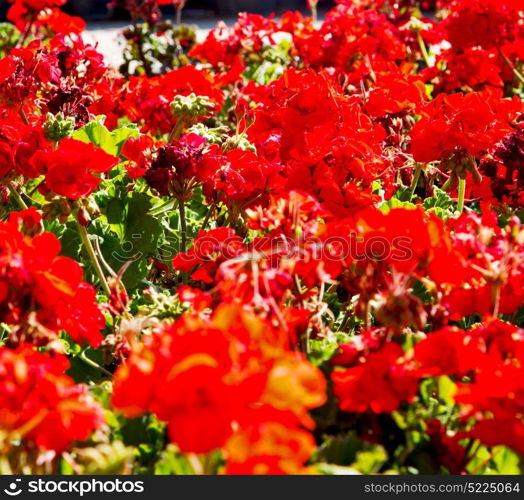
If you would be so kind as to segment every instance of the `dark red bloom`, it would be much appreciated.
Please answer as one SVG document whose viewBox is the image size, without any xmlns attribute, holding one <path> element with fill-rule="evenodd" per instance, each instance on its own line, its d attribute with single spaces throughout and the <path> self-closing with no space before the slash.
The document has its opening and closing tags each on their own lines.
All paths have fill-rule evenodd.
<svg viewBox="0 0 524 500">
<path fill-rule="evenodd" d="M 172 144 L 161 146 L 156 153 L 156 157 L 152 160 L 150 168 L 146 170 L 145 177 L 149 185 L 158 191 L 161 196 L 174 196 L 185 201 L 192 195 L 192 188 L 194 187 L 199 168 L 203 158 L 203 151 L 206 141 L 198 135 L 194 134 L 186 134 L 179 140 Z"/>
</svg>

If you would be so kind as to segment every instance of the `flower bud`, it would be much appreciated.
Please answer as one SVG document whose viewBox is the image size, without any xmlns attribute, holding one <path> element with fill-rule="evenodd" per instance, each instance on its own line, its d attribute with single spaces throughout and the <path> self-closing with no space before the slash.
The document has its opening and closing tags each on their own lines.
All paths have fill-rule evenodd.
<svg viewBox="0 0 524 500">
<path fill-rule="evenodd" d="M 187 96 L 177 95 L 171 103 L 171 110 L 174 116 L 182 120 L 187 124 L 192 124 L 196 123 L 199 117 L 208 115 L 215 107 L 214 103 L 206 96 L 198 96 L 192 93 Z"/>
<path fill-rule="evenodd" d="M 48 113 L 46 121 L 43 126 L 45 135 L 47 139 L 53 142 L 57 142 L 64 138 L 72 136 L 75 126 L 75 121 L 74 117 L 66 117 L 60 112 L 55 115 Z"/>
</svg>

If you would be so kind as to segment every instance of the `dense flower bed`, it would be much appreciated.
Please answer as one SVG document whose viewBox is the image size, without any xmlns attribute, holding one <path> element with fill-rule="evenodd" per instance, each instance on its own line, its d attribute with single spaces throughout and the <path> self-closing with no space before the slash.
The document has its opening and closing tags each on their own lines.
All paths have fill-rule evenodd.
<svg viewBox="0 0 524 500">
<path fill-rule="evenodd" d="M 233 27 L 220 24 L 199 43 L 192 28 L 161 19 L 158 0 L 114 0 L 112 5 L 127 8 L 133 21 L 121 36 L 124 64 L 119 68 L 108 68 L 98 50 L 81 39 L 85 23 L 60 11 L 66 0 L 10 0 L 9 23 L 0 25 L 0 473 L 304 474 L 371 473 L 519 474 L 524 455 L 524 257 L 524 12 L 521 0 L 341 1 L 319 22 L 315 22 L 316 0 L 307 1 L 313 17 L 290 11 L 278 18 L 241 13 Z M 433 9 L 431 18 L 423 17 L 421 9 Z M 179 17 L 185 2 L 175 1 Z"/>
</svg>

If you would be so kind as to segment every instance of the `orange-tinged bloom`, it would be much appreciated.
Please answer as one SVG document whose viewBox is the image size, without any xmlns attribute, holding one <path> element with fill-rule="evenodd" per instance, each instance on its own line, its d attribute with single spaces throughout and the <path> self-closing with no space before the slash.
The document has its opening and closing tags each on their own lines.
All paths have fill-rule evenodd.
<svg viewBox="0 0 524 500">
<path fill-rule="evenodd" d="M 26 344 L 14 350 L 0 347 L 0 432 L 4 432 L 13 439 L 21 438 L 26 442 L 32 442 L 39 448 L 58 451 L 66 450 L 73 441 L 87 439 L 91 433 L 102 425 L 104 421 L 103 409 L 91 398 L 86 385 L 75 385 L 72 379 L 64 374 L 69 365 L 66 357 L 61 355 L 50 355 L 38 352 L 31 346 Z"/>
<path fill-rule="evenodd" d="M 253 474 L 259 475 L 278 474 L 303 474 L 309 472 L 303 464 L 308 460 L 315 449 L 315 444 L 311 435 L 303 430 L 286 426 L 277 422 L 268 422 L 248 428 L 235 434 L 226 444 L 225 453 L 227 461 L 226 474 L 240 475 Z"/>
<path fill-rule="evenodd" d="M 309 409 L 323 404 L 325 400 L 325 382 L 320 371 L 299 354 L 290 352 L 281 334 L 276 333 L 269 324 L 242 310 L 241 306 L 224 304 L 218 307 L 210 320 L 187 312 L 172 325 L 162 327 L 151 336 L 144 337 L 142 344 L 135 347 L 127 363 L 120 368 L 115 375 L 113 405 L 130 418 L 145 412 L 151 412 L 167 423 L 169 436 L 184 452 L 203 453 L 226 446 L 228 441 L 252 426 L 269 426 L 270 431 L 277 422 L 292 428 L 300 425 L 313 427 L 313 421 L 306 415 Z M 294 464 L 303 464 L 311 452 L 307 445 L 312 439 L 306 431 L 297 431 L 296 441 L 302 443 L 299 448 L 307 450 L 293 459 Z M 280 452 L 277 447 L 272 453 L 277 457 Z M 278 438 L 270 436 L 268 443 Z M 294 468 L 285 466 L 282 471 Z M 266 447 L 263 443 L 253 446 Z"/>
</svg>

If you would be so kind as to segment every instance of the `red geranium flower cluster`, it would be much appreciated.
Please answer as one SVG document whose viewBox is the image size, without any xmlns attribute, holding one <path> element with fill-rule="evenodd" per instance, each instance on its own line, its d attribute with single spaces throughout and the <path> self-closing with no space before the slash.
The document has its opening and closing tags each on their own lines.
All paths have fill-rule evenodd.
<svg viewBox="0 0 524 500">
<path fill-rule="evenodd" d="M 82 280 L 82 270 L 76 262 L 66 257 L 59 256 L 60 242 L 52 233 L 40 232 L 41 217 L 35 209 L 30 209 L 24 212 L 10 214 L 9 222 L 0 222 L 0 273 L 2 280 L 0 287 L 0 297 L 1 301 L 0 318 L 2 322 L 13 326 L 9 339 L 10 344 L 16 344 L 28 340 L 45 345 L 56 337 L 62 329 L 80 344 L 86 342 L 94 346 L 100 345 L 102 338 L 101 331 L 105 325 L 105 321 L 96 301 L 96 293 L 93 287 Z M 33 237 L 24 233 L 40 233 Z"/>
<path fill-rule="evenodd" d="M 407 48 L 402 39 L 402 35 L 397 27 L 386 19 L 385 15 L 373 9 L 365 9 L 361 6 L 356 6 L 354 2 L 340 2 L 334 9 L 327 13 L 321 26 L 318 30 L 294 14 L 283 15 L 283 28 L 292 32 L 294 48 L 307 65 L 317 69 L 332 68 L 345 74 L 348 80 L 357 84 L 361 78 L 365 78 L 377 71 L 386 71 L 390 61 L 406 59 Z"/>
<path fill-rule="evenodd" d="M 22 175 L 29 178 L 35 178 L 39 175 L 34 169 L 31 163 L 33 155 L 51 149 L 51 144 L 46 138 L 42 127 L 37 124 L 24 124 L 20 118 L 16 113 L 8 113 L 5 119 L 0 120 L 0 148 L 3 154 L 0 158 L 0 177 L 5 177 L 9 175 Z"/>
<path fill-rule="evenodd" d="M 172 2 L 179 15 L 185 1 L 129 0 L 111 2 L 129 11 L 133 25 L 125 30 L 126 45 L 120 70 L 107 67 L 101 54 L 81 38 L 82 22 L 61 12 L 62 0 L 15 0 L 8 14 L 14 25 L 0 44 L 0 399 L 0 449 L 13 472 L 37 471 L 43 462 L 50 471 L 180 473 L 270 474 L 333 471 L 348 465 L 357 471 L 384 473 L 517 473 L 518 454 L 524 454 L 524 320 L 524 173 L 524 9 L 517 0 L 339 1 L 320 21 L 287 11 L 279 19 L 243 13 L 230 29 L 221 23 L 201 42 L 191 28 L 161 20 L 159 6 Z M 102 426 L 101 410 L 79 382 L 88 382 L 108 413 L 108 427 Z M 432 20 L 421 16 L 420 8 L 436 9 Z M 317 1 L 306 2 L 315 17 Z"/>
<path fill-rule="evenodd" d="M 38 352 L 33 346 L 25 344 L 13 350 L 4 347 L 0 347 L 0 402 L 2 409 L 0 413 L 0 427 L 2 434 L 0 445 L 4 448 L 10 440 L 23 439 L 32 443 L 39 449 L 61 452 L 67 450 L 73 442 L 85 440 L 105 422 L 103 408 L 90 396 L 86 385 L 77 385 L 65 372 L 70 364 L 65 356 L 57 354 L 51 355 Z"/>
<path fill-rule="evenodd" d="M 254 111 L 254 123 L 247 132 L 261 155 L 271 163 L 282 163 L 287 181 L 283 186 L 279 176 L 274 179 L 280 183 L 279 189 L 299 189 L 313 194 L 323 201 L 330 210 L 350 212 L 374 203 L 370 188 L 373 181 L 385 175 L 388 165 L 381 155 L 380 143 L 385 135 L 383 128 L 364 114 L 358 100 L 346 97 L 336 81 L 326 73 L 317 74 L 310 71 L 299 72 L 291 70 L 270 85 L 270 92 L 265 91 L 255 94 L 254 98 L 261 101 L 261 105 Z M 354 127 L 355 122 L 359 124 L 358 128 Z"/>
<path fill-rule="evenodd" d="M 101 174 L 107 172 L 119 162 L 118 158 L 109 155 L 99 148 L 87 143 L 72 139 L 63 139 L 57 149 L 43 152 L 39 152 L 32 157 L 31 163 L 35 171 L 40 175 L 45 174 L 45 187 L 42 186 L 42 190 L 46 189 L 69 199 L 76 199 L 88 196 L 97 188 L 101 180 L 96 174 Z"/>
<path fill-rule="evenodd" d="M 496 145 L 507 135 L 513 131 L 511 124 L 522 111 L 522 102 L 517 99 L 511 101 L 501 98 L 497 92 L 485 92 L 462 94 L 441 94 L 427 105 L 423 112 L 425 116 L 414 126 L 412 137 L 412 148 L 415 161 L 426 162 L 448 159 L 453 153 L 466 153 L 478 158 L 483 153 L 492 152 Z"/>
<path fill-rule="evenodd" d="M 524 374 L 521 362 L 524 348 L 524 331 L 510 324 L 491 318 L 483 324 L 468 331 L 463 331 L 457 328 L 448 328 L 432 334 L 415 346 L 415 358 L 420 365 L 422 372 L 434 375 L 443 375 L 456 376 L 460 380 L 466 377 L 471 381 L 459 383 L 455 397 L 456 401 L 464 406 L 464 411 L 460 418 L 464 420 L 474 419 L 475 425 L 463 435 L 479 439 L 490 446 L 505 445 L 517 449 L 521 454 L 524 450 L 524 421 L 521 409 L 524 399 Z"/>
<path fill-rule="evenodd" d="M 157 77 L 148 78 L 144 76 L 130 78 L 123 99 L 122 105 L 130 119 L 137 122 L 144 127 L 144 131 L 169 133 L 177 123 L 177 119 L 170 108 L 175 96 L 186 96 L 190 94 L 207 97 L 217 104 L 223 104 L 223 93 L 215 83 L 212 76 L 204 70 L 198 70 L 193 66 L 186 66 Z"/>
<path fill-rule="evenodd" d="M 474 46 L 478 46 L 488 49 L 500 46 L 506 41 L 513 41 L 518 33 L 518 22 L 519 16 L 518 12 L 522 6 L 518 0 L 462 0 L 454 4 L 451 15 L 446 19 L 445 26 L 448 39 L 455 48 L 464 49 Z"/>
<path fill-rule="evenodd" d="M 272 328 L 234 305 L 223 305 L 215 311 L 211 320 L 189 315 L 143 339 L 143 344 L 136 347 L 127 364 L 116 373 L 114 403 L 127 417 L 134 417 L 148 411 L 155 413 L 161 419 L 167 421 L 170 437 L 185 452 L 204 453 L 223 446 L 228 463 L 227 470 L 232 473 L 300 473 L 313 448 L 312 439 L 302 427 L 311 428 L 312 422 L 306 413 L 308 409 L 321 405 L 325 398 L 325 383 L 319 371 L 301 357 L 287 350 L 287 332 Z"/>
<path fill-rule="evenodd" d="M 240 13 L 238 17 L 238 22 L 229 28 L 221 22 L 218 27 L 210 31 L 206 39 L 190 51 L 190 56 L 207 63 L 220 70 L 234 66 L 240 56 L 246 58 L 250 56 L 255 57 L 266 44 L 275 44 L 273 36 L 278 30 L 278 24 L 271 18 L 265 18 L 259 15 Z"/>
<path fill-rule="evenodd" d="M 31 29 L 39 30 L 45 33 L 58 34 L 56 33 L 68 34 L 73 33 L 77 34 L 83 32 L 86 26 L 85 21 L 81 18 L 74 16 L 70 16 L 62 11 L 58 8 L 66 4 L 68 0 L 8 0 L 13 4 L 10 8 L 7 14 L 7 18 L 15 24 L 21 30 L 25 30 L 28 34 Z"/>
</svg>

